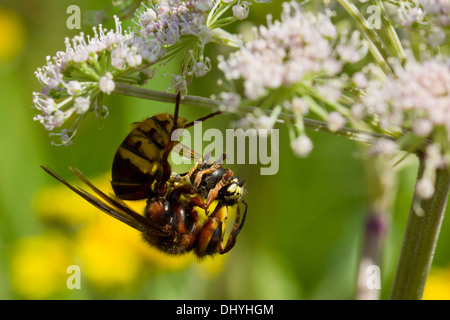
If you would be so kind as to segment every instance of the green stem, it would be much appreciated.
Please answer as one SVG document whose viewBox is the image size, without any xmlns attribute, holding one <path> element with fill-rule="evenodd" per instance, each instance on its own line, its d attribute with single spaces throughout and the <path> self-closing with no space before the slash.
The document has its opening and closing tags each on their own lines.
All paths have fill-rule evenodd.
<svg viewBox="0 0 450 320">
<path fill-rule="evenodd" d="M 310 130 L 331 133 L 337 136 L 343 137 L 355 141 L 365 143 L 373 143 L 378 139 L 382 138 L 391 139 L 390 137 L 374 133 L 346 127 L 334 132 L 330 131 L 326 122 L 305 118 L 303 119 L 305 128 Z M 162 92 L 134 86 L 117 82 L 114 93 L 144 99 L 168 103 L 175 103 L 176 94 L 166 92 Z M 216 109 L 223 103 L 219 100 L 215 100 L 197 96 L 184 95 L 181 99 L 181 104 L 192 106 L 212 109 Z M 241 107 L 241 110 L 250 113 L 261 109 L 254 107 Z M 282 122 L 286 116 L 290 117 L 295 123 L 295 116 L 280 113 L 278 122 Z"/>
<path fill-rule="evenodd" d="M 134 86 L 121 83 L 117 81 L 114 93 L 143 99 L 156 101 L 168 103 L 175 103 L 176 98 L 176 94 L 166 92 L 162 92 Z M 181 102 L 185 105 L 207 108 L 217 108 L 221 105 L 221 101 L 205 98 L 197 96 L 191 96 L 187 95 L 182 97 Z"/>
<path fill-rule="evenodd" d="M 234 48 L 240 48 L 240 47 L 243 43 L 243 41 L 236 36 L 220 28 L 216 28 L 212 30 L 213 36 L 212 40 L 213 42 L 228 46 Z"/>
<path fill-rule="evenodd" d="M 391 293 L 391 299 L 396 300 L 414 300 L 421 299 L 426 281 L 433 258 L 434 252 L 438 238 L 450 189 L 450 175 L 448 169 L 440 169 L 436 171 L 435 193 L 430 199 L 420 200 L 415 193 L 410 211 L 399 260 L 393 286 Z M 419 158 L 419 166 L 418 179 L 420 179 L 425 168 L 423 154 Z M 417 215 L 417 204 L 419 201 L 423 214 Z"/>
<path fill-rule="evenodd" d="M 397 186 L 396 179 L 396 173 L 393 169 L 393 165 L 394 159 L 381 155 L 368 157 L 365 162 L 366 166 L 369 210 L 364 225 L 362 248 L 359 264 L 355 299 L 360 300 L 378 300 L 381 292 L 378 288 L 369 286 L 373 276 L 369 269 L 375 266 L 382 268 L 383 259 L 386 235 L 388 231 L 391 219 L 392 207 L 395 198 Z M 368 152 L 366 149 L 362 152 Z"/>
<path fill-rule="evenodd" d="M 373 0 L 373 2 L 380 10 L 384 28 L 387 35 L 396 53 L 397 57 L 401 59 L 402 62 L 406 60 L 406 55 L 400 40 L 391 19 L 390 19 L 382 1 L 380 0 Z"/>
<path fill-rule="evenodd" d="M 351 2 L 346 0 L 337 0 L 341 5 L 354 20 L 358 25 L 363 33 L 365 37 L 369 42 L 369 48 L 372 54 L 377 62 L 386 72 L 390 72 L 392 69 L 389 63 L 388 59 L 392 56 L 388 49 L 374 28 L 365 18 L 359 11 L 357 7 Z"/>
</svg>

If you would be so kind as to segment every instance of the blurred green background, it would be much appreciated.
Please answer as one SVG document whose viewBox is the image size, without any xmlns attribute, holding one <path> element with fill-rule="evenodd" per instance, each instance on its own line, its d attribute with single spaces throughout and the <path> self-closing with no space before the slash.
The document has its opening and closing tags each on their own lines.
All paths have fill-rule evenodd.
<svg viewBox="0 0 450 320">
<path fill-rule="evenodd" d="M 118 145 L 130 129 L 129 124 L 158 112 L 171 112 L 174 106 L 113 95 L 104 100 L 109 109 L 109 116 L 102 124 L 92 115 L 82 124 L 73 144 L 67 147 L 52 146 L 47 131 L 32 119 L 36 112 L 31 106 L 31 92 L 41 90 L 33 71 L 45 64 L 45 57 L 64 49 L 64 37 L 78 34 L 81 30 L 67 30 L 66 23 L 68 5 L 79 5 L 83 13 L 107 7 L 111 1 L 1 0 L 0 8 L 0 299 L 325 299 L 350 299 L 354 297 L 363 226 L 367 208 L 367 183 L 363 161 L 358 144 L 323 133 L 310 133 L 315 148 L 307 159 L 296 158 L 290 150 L 287 129 L 280 127 L 280 166 L 278 174 L 271 176 L 260 176 L 260 165 L 235 165 L 230 167 L 246 181 L 249 210 L 246 224 L 233 250 L 225 256 L 198 261 L 192 256 L 174 258 L 165 256 L 144 245 L 136 232 L 91 207 L 43 172 L 39 165 L 49 165 L 66 178 L 75 183 L 67 166 L 76 166 L 97 184 L 106 188 L 112 159 Z M 408 213 L 417 166 L 413 162 L 399 172 L 399 187 L 382 266 L 382 298 L 388 298 Z M 434 265 L 425 297 L 449 299 L 450 285 L 450 222 L 447 216 L 444 222 L 434 261 Z M 249 21 L 257 24 L 265 23 L 267 12 L 277 18 L 281 9 L 278 0 L 269 5 L 253 5 Z M 215 76 L 213 72 L 203 79 L 194 81 L 189 94 L 209 95 L 218 93 Z M 81 267 L 81 289 L 69 290 L 66 285 L 68 266 L 76 264 Z M 204 123 L 203 129 L 210 127 L 225 129 L 234 117 L 222 116 Z M 188 119 L 196 119 L 209 111 L 183 106 L 181 115 Z M 162 90 L 168 86 L 168 79 L 162 78 L 157 82 L 150 82 L 149 87 Z M 169 65 L 166 72 L 175 73 L 176 65 Z M 91 26 L 83 25 L 82 30 L 89 35 Z M 216 55 L 218 48 L 210 48 L 212 56 Z"/>
</svg>

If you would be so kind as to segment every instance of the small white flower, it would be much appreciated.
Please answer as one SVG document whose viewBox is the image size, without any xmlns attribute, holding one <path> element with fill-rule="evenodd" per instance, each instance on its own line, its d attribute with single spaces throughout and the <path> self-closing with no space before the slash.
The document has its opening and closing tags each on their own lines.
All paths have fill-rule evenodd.
<svg viewBox="0 0 450 320">
<path fill-rule="evenodd" d="M 142 48 L 141 47 L 140 53 L 141 57 L 150 63 L 154 63 L 155 62 L 160 58 L 165 55 L 166 51 L 162 49 L 162 45 L 159 42 L 155 41 L 148 41 L 147 45 Z"/>
<path fill-rule="evenodd" d="M 100 78 L 99 83 L 99 87 L 100 91 L 105 92 L 103 93 L 110 94 L 115 88 L 115 83 L 114 83 L 112 74 L 108 72 L 105 75 Z"/>
<path fill-rule="evenodd" d="M 305 135 L 300 135 L 300 136 L 295 139 L 295 140 L 291 141 L 291 147 L 295 155 L 299 157 L 305 157 L 309 155 L 313 148 L 313 145 L 310 139 Z"/>
<path fill-rule="evenodd" d="M 175 75 L 172 79 L 172 83 L 170 87 L 167 90 L 175 89 L 176 92 L 185 92 L 187 89 L 187 83 L 185 78 L 181 75 Z"/>
<path fill-rule="evenodd" d="M 149 25 L 156 22 L 157 16 L 158 18 L 156 11 L 151 8 L 147 8 L 147 10 L 146 10 L 140 14 L 139 19 L 141 24 L 142 23 L 144 25 Z"/>
<path fill-rule="evenodd" d="M 339 45 L 336 49 L 339 55 L 343 62 L 344 61 L 350 63 L 354 63 L 358 62 L 361 58 L 359 54 L 359 53 L 355 47 L 348 45 Z"/>
<path fill-rule="evenodd" d="M 419 196 L 423 199 L 428 199 L 432 197 L 435 191 L 434 183 L 429 179 L 425 178 L 422 178 L 417 182 L 416 187 L 416 191 Z"/>
<path fill-rule="evenodd" d="M 121 46 L 118 47 L 112 50 L 111 55 L 111 65 L 115 68 L 119 70 L 123 69 L 125 67 L 126 63 L 126 59 L 128 49 Z"/>
<path fill-rule="evenodd" d="M 207 56 L 204 61 L 197 61 L 199 62 L 194 63 L 192 72 L 193 72 L 196 77 L 201 77 L 207 74 L 211 69 L 211 63 L 209 58 Z"/>
<path fill-rule="evenodd" d="M 74 101 L 74 108 L 76 113 L 78 114 L 82 114 L 88 111 L 90 107 L 90 101 L 89 97 L 76 97 Z"/>
<path fill-rule="evenodd" d="M 409 2 L 405 2 L 401 1 L 400 4 L 398 11 L 400 20 L 401 20 L 401 24 L 406 27 L 407 27 L 411 26 L 414 22 L 423 23 L 423 22 L 425 15 L 424 11 L 418 6 L 414 6 Z"/>
<path fill-rule="evenodd" d="M 444 158 L 441 153 L 442 149 L 440 145 L 436 144 L 431 144 L 427 146 L 426 151 L 426 157 L 425 161 L 426 163 L 426 167 L 433 169 L 443 168 L 445 164 Z"/>
<path fill-rule="evenodd" d="M 309 108 L 307 102 L 300 98 L 297 97 L 293 99 L 291 105 L 292 111 L 296 114 L 305 115 L 309 112 Z"/>
<path fill-rule="evenodd" d="M 233 15 L 239 20 L 243 20 L 247 18 L 249 13 L 249 7 L 251 4 L 250 2 L 246 1 L 239 1 L 238 4 L 232 7 Z"/>
<path fill-rule="evenodd" d="M 67 90 L 70 95 L 73 95 L 80 92 L 82 89 L 81 83 L 78 81 L 69 81 L 67 85 Z"/>
<path fill-rule="evenodd" d="M 335 132 L 343 128 L 346 122 L 346 121 L 343 116 L 339 113 L 334 111 L 335 112 L 331 112 L 328 116 L 328 128 L 331 130 L 329 131 Z"/>
<path fill-rule="evenodd" d="M 369 154 L 374 155 L 390 156 L 394 155 L 398 150 L 397 146 L 393 140 L 386 139 L 384 138 L 380 138 L 371 146 Z"/>
<path fill-rule="evenodd" d="M 205 12 L 211 10 L 214 4 L 213 5 L 213 1 L 209 0 L 198 0 L 196 6 L 196 8 L 200 11 Z"/>
<path fill-rule="evenodd" d="M 132 67 L 136 67 L 142 64 L 142 57 L 138 52 L 137 54 L 134 50 L 130 50 L 127 55 L 126 57 L 126 61 L 129 66 Z"/>
<path fill-rule="evenodd" d="M 219 108 L 220 110 L 229 112 L 233 112 L 237 111 L 241 103 L 241 99 L 239 95 L 235 93 L 229 92 L 222 92 L 220 95 L 221 101 L 223 102 Z"/>
<path fill-rule="evenodd" d="M 356 72 L 353 76 L 353 78 L 352 79 L 356 86 L 362 89 L 366 88 L 368 84 L 368 81 L 364 73 L 362 72 Z"/>
<path fill-rule="evenodd" d="M 427 119 L 420 119 L 415 123 L 413 124 L 412 128 L 413 132 L 419 136 L 425 137 L 429 135 L 431 132 L 433 128 L 433 126 L 432 122 Z"/>
<path fill-rule="evenodd" d="M 254 125 L 255 129 L 259 130 L 260 129 L 268 130 L 272 129 L 274 124 L 271 118 L 265 115 L 262 115 L 260 116 L 254 120 Z"/>
</svg>

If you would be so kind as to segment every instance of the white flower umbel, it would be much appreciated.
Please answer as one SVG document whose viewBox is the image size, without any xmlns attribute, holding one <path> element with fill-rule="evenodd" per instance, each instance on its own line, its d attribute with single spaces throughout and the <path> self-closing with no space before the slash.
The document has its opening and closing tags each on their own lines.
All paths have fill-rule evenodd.
<svg viewBox="0 0 450 320">
<path fill-rule="evenodd" d="M 394 74 L 382 80 L 370 82 L 362 101 L 366 114 L 370 116 L 375 115 L 381 119 L 380 123 L 387 132 L 392 128 L 399 127 L 411 132 L 409 140 L 415 139 L 417 145 L 432 143 L 424 149 L 425 157 L 425 169 L 417 188 L 418 194 L 424 198 L 428 198 L 434 193 L 429 184 L 434 182 L 434 172 L 438 169 L 450 166 L 450 146 L 450 58 L 438 57 L 421 62 L 411 59 L 402 67 L 398 65 Z M 404 139 L 399 139 L 400 144 Z"/>
<path fill-rule="evenodd" d="M 47 65 L 37 70 L 35 74 L 43 86 L 42 91 L 33 93 L 33 107 L 42 112 L 33 119 L 41 122 L 48 131 L 62 126 L 69 119 L 73 119 L 72 123 L 59 136 L 65 140 L 60 143 L 66 144 L 71 140 L 78 126 L 87 113 L 96 110 L 103 94 L 111 94 L 115 87 L 115 81 L 127 83 L 138 83 L 148 76 L 139 71 L 141 67 L 145 67 L 162 57 L 155 54 L 154 61 L 147 61 L 142 54 L 151 51 L 161 53 L 160 44 L 144 43 L 137 38 L 133 31 L 123 31 L 119 19 L 115 17 L 115 30 L 107 30 L 100 26 L 94 29 L 94 37 L 86 36 L 82 33 L 72 39 L 66 38 L 66 50 L 58 52 L 54 57 L 47 57 Z M 96 112 L 97 115 L 106 115 L 105 111 L 101 113 Z"/>
<path fill-rule="evenodd" d="M 220 29 L 229 24 L 247 17 L 251 2 L 239 0 L 167 0 L 147 7 L 142 11 L 138 11 L 136 15 L 136 22 L 139 28 L 141 37 L 148 41 L 162 44 L 162 49 L 166 51 L 166 56 L 170 57 L 176 52 L 184 51 L 181 69 L 181 76 L 186 84 L 190 84 L 192 76 L 200 77 L 205 75 L 211 69 L 210 58 L 205 57 L 204 50 L 205 45 L 211 42 L 215 42 L 223 44 L 237 42 L 236 38 L 232 41 L 229 34 Z M 173 81 L 179 83 L 180 78 Z M 171 88 L 176 87 L 172 84 Z"/>
<path fill-rule="evenodd" d="M 342 71 L 345 64 L 358 62 L 366 54 L 365 45 L 357 32 L 341 36 L 328 15 L 321 13 L 316 14 L 304 11 L 298 2 L 292 1 L 282 3 L 283 9 L 280 20 L 273 21 L 271 14 L 267 19 L 267 25 L 254 29 L 254 40 L 241 46 L 239 50 L 230 54 L 229 58 L 219 57 L 219 67 L 224 73 L 226 79 L 230 82 L 242 80 L 244 95 L 241 106 L 255 106 L 270 113 L 275 106 L 283 106 L 283 111 L 291 116 L 285 118 L 291 130 L 291 141 L 297 155 L 307 155 L 311 149 L 299 147 L 307 144 L 298 142 L 306 141 L 303 125 L 303 115 L 307 112 L 312 112 L 328 123 L 331 131 L 337 131 L 342 128 L 350 114 L 349 108 L 340 104 L 342 89 L 346 87 L 348 77 L 343 76 Z M 240 109 L 233 106 L 224 109 L 235 110 L 237 114 Z"/>
<path fill-rule="evenodd" d="M 432 47 L 436 47 L 442 44 L 448 36 L 450 24 L 450 1 L 446 0 L 418 0 L 416 1 L 395 1 L 399 7 L 398 11 L 401 25 L 411 29 L 415 29 L 421 33 Z"/>
<path fill-rule="evenodd" d="M 431 23 L 442 27 L 450 25 L 450 1 L 446 0 L 419 0 L 415 1 L 411 1 L 408 3 L 401 1 L 399 2 L 400 10 L 400 16 L 402 20 L 402 24 L 406 26 L 410 26 L 414 23 L 425 24 Z"/>
<path fill-rule="evenodd" d="M 64 132 L 55 135 L 61 137 L 60 144 L 67 144 L 72 138 L 83 118 L 92 110 L 98 116 L 103 117 L 108 113 L 102 103 L 102 96 L 111 94 L 120 84 L 131 85 L 142 85 L 157 74 L 158 70 L 163 67 L 163 63 L 178 54 L 183 57 L 180 74 L 176 74 L 169 89 L 185 92 L 193 76 L 198 77 L 204 76 L 211 68 L 211 60 L 204 55 L 204 48 L 206 44 L 213 41 L 223 44 L 237 43 L 230 34 L 223 31 L 217 32 L 222 27 L 247 16 L 250 2 L 238 0 L 223 1 L 219 0 L 168 0 L 147 6 L 141 11 L 137 11 L 134 20 L 137 26 L 124 31 L 118 18 L 114 16 L 116 29 L 110 30 L 104 29 L 101 25 L 94 29 L 94 36 L 86 36 L 82 33 L 70 39 L 66 39 L 66 50 L 58 52 L 55 56 L 47 58 L 47 65 L 37 70 L 35 74 L 43 86 L 42 91 L 33 93 L 33 106 L 41 112 L 33 118 L 41 122 L 48 131 L 61 127 L 71 120 Z"/>
</svg>

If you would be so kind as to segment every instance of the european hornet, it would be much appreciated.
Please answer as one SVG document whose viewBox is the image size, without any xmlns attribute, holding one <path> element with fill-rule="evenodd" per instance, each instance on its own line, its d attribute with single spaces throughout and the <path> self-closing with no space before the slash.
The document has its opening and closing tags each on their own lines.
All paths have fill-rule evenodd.
<svg viewBox="0 0 450 320">
<path fill-rule="evenodd" d="M 168 159 L 169 154 L 178 142 L 171 139 L 173 133 L 176 129 L 190 127 L 194 122 L 189 123 L 184 119 L 178 117 L 180 94 L 177 94 L 174 115 L 166 114 L 158 114 L 137 123 L 120 145 L 115 154 L 112 167 L 112 187 L 115 195 L 108 195 L 97 188 L 76 168 L 70 168 L 95 194 L 90 193 L 81 188 L 74 187 L 50 168 L 42 166 L 45 171 L 96 207 L 116 219 L 140 231 L 145 241 L 166 253 L 179 255 L 193 250 L 199 258 L 217 253 L 223 254 L 231 250 L 244 223 L 248 207 L 246 202 L 241 199 L 243 194 L 243 181 L 234 175 L 232 171 L 224 168 L 216 162 L 208 163 L 207 159 L 197 155 L 197 162 L 189 172 L 183 175 L 172 172 Z M 224 246 L 225 224 L 229 206 L 236 206 L 237 210 L 234 224 L 227 241 Z M 122 200 L 141 200 L 147 198 L 143 216 L 136 212 Z M 219 113 L 215 112 L 196 121 L 203 121 Z M 240 203 L 244 204 L 245 210 L 241 221 Z M 217 203 L 211 213 L 207 211 L 215 200 Z M 204 210 L 205 218 L 199 214 L 198 209 Z M 192 150 L 190 155 L 196 155 Z"/>
</svg>

